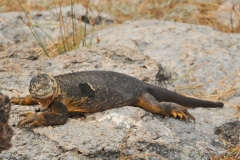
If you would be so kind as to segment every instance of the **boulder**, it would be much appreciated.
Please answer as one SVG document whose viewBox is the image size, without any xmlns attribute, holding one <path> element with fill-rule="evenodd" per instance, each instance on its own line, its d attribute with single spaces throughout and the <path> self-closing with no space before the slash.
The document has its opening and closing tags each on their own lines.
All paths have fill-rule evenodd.
<svg viewBox="0 0 240 160">
<path fill-rule="evenodd" d="M 181 120 L 150 113 L 140 108 L 129 106 L 109 110 L 102 112 L 84 114 L 86 119 L 76 118 L 69 118 L 66 124 L 57 126 L 46 126 L 34 128 L 17 128 L 17 123 L 20 118 L 18 113 L 39 110 L 39 105 L 31 106 L 12 105 L 11 115 L 9 123 L 13 126 L 14 133 L 11 149 L 0 154 L 0 159 L 121 159 L 125 158 L 140 159 L 209 159 L 210 153 L 218 155 L 226 151 L 224 144 L 214 132 L 215 127 L 219 127 L 228 122 L 236 121 L 236 111 L 228 102 L 239 101 L 239 84 L 237 70 L 240 66 L 239 45 L 240 35 L 221 33 L 207 27 L 160 21 L 150 20 L 129 22 L 99 31 L 93 39 L 100 38 L 97 48 L 81 48 L 56 57 L 48 58 L 31 51 L 22 53 L 16 52 L 10 52 L 0 55 L 1 82 L 0 91 L 11 96 L 23 96 L 28 94 L 28 87 L 31 77 L 43 72 L 47 72 L 53 75 L 58 75 L 66 73 L 87 70 L 111 70 L 127 74 L 149 83 L 156 83 L 156 75 L 159 75 L 160 66 L 171 72 L 171 76 L 166 76 L 172 79 L 176 91 L 203 99 L 218 100 L 225 102 L 224 108 L 207 109 L 201 108 L 188 110 L 196 117 L 196 122 Z M 236 90 L 230 93 L 229 87 Z"/>
<path fill-rule="evenodd" d="M 1 154 L 2 150 L 6 150 L 10 148 L 11 146 L 11 140 L 13 133 L 12 129 L 11 128 L 8 124 L 9 114 L 10 116 L 11 106 L 10 101 L 8 96 L 4 95 L 0 92 L 0 152 Z"/>
<path fill-rule="evenodd" d="M 61 8 L 55 8 L 51 10 L 47 11 L 31 11 L 27 14 L 23 12 L 0 13 L 0 51 L 6 50 L 13 52 L 29 49 L 36 47 L 40 48 L 39 43 L 35 38 L 29 26 L 28 27 L 29 23 L 43 44 L 49 44 L 53 40 L 56 44 L 56 39 L 62 36 L 61 30 L 67 30 L 68 33 L 64 33 L 64 35 L 73 35 L 72 24 L 71 6 L 66 6 Z M 85 21 L 86 23 L 86 30 L 93 30 L 93 25 L 102 25 L 109 24 L 114 22 L 114 18 L 106 13 L 99 13 L 94 10 L 89 11 L 86 17 L 86 10 L 81 4 L 77 4 L 73 6 L 75 10 L 74 21 L 76 26 L 81 28 L 85 28 Z M 62 17 L 63 21 L 60 26 L 60 18 L 58 17 Z"/>
<path fill-rule="evenodd" d="M 100 47 L 117 46 L 126 48 L 127 47 L 140 52 L 149 57 L 155 60 L 165 68 L 171 71 L 173 81 L 176 86 L 176 89 L 191 94 L 202 96 L 217 93 L 225 93 L 228 87 L 222 88 L 223 85 L 228 85 L 236 81 L 239 85 L 239 78 L 238 71 L 240 67 L 240 58 L 239 54 L 240 44 L 239 45 L 240 38 L 240 34 L 230 34 L 218 32 L 209 27 L 186 24 L 166 21 L 152 20 L 141 20 L 139 21 L 129 21 L 122 24 L 104 29 L 97 32 L 91 38 L 92 44 Z M 237 87 L 235 91 L 236 96 L 240 95 L 239 87 Z M 181 89 L 177 87 L 181 85 Z M 198 92 L 196 94 L 196 87 Z"/>
</svg>

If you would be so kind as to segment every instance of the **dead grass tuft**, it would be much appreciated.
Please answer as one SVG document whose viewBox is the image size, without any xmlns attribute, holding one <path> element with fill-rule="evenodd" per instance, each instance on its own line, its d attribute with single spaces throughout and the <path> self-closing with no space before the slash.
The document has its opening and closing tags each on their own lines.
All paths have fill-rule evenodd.
<svg viewBox="0 0 240 160">
<path fill-rule="evenodd" d="M 224 154 L 219 156 L 220 157 L 215 158 L 211 157 L 210 160 L 239 160 L 240 158 L 240 145 L 236 146 L 232 146 L 227 149 L 229 151 L 225 153 Z"/>
<path fill-rule="evenodd" d="M 217 0 L 214 2 L 203 1 L 189 0 L 180 0 L 176 1 L 172 0 L 164 0 L 160 1 L 152 0 L 131 0 L 133 1 L 125 0 L 117 1 L 101 0 L 101 3 L 94 8 L 99 11 L 103 11 L 109 13 L 115 17 L 117 23 L 121 23 L 127 20 L 150 19 L 156 19 L 187 23 L 192 24 L 202 25 L 206 25 L 223 32 L 234 33 L 240 33 L 240 19 L 239 4 L 226 5 L 222 6 L 222 2 Z M 227 13 L 223 19 L 229 23 L 223 25 L 222 23 L 218 22 L 217 17 L 219 17 L 219 12 L 216 11 L 221 7 L 221 12 Z M 236 25 L 234 27 L 232 21 L 236 21 Z"/>
</svg>

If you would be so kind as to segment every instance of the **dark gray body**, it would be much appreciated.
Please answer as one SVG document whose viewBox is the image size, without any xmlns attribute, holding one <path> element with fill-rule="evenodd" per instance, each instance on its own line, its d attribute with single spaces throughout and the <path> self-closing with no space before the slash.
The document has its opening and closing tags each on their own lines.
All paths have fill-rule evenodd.
<svg viewBox="0 0 240 160">
<path fill-rule="evenodd" d="M 195 122 L 195 118 L 189 113 L 185 107 L 205 107 L 210 108 L 219 107 L 223 107 L 223 103 L 207 101 L 183 96 L 163 88 L 143 82 L 137 79 L 127 75 L 119 73 L 107 71 L 85 71 L 83 72 L 71 73 L 54 77 L 47 74 L 39 74 L 31 79 L 29 89 L 30 95 L 23 97 L 12 97 L 10 102 L 17 104 L 35 104 L 39 103 L 44 108 L 48 108 L 52 111 L 47 112 L 43 112 L 36 114 L 30 113 L 22 114 L 25 118 L 19 121 L 20 126 L 30 123 L 30 126 L 49 125 L 57 125 L 66 123 L 69 116 L 81 113 L 102 111 L 104 110 L 126 106 L 138 106 L 148 111 L 166 116 L 170 114 L 181 119 L 183 118 L 187 120 L 191 117 Z"/>
<path fill-rule="evenodd" d="M 160 87 L 146 83 L 130 76 L 123 74 L 114 72 L 106 71 L 85 71 L 81 72 L 73 73 L 54 77 L 60 87 L 62 94 L 55 101 L 61 101 L 68 107 L 66 108 L 78 107 L 84 112 L 91 112 L 102 111 L 107 109 L 125 106 L 137 106 L 137 101 L 140 96 L 144 93 L 148 93 L 154 96 L 158 101 L 173 102 L 184 106 L 191 107 L 218 107 L 224 105 L 220 102 L 214 102 L 185 97 L 176 93 Z M 81 97 L 87 97 L 86 101 L 81 101 Z M 74 103 L 70 102 L 73 98 Z M 71 112 L 71 110 L 68 111 Z"/>
</svg>

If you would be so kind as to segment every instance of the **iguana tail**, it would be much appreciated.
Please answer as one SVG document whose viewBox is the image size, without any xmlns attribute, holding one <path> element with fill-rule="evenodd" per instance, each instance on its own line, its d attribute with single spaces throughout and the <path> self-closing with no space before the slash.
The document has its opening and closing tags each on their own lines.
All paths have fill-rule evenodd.
<svg viewBox="0 0 240 160">
<path fill-rule="evenodd" d="M 211 108 L 219 108 L 224 106 L 225 105 L 221 102 L 216 102 L 204 100 L 196 99 L 197 98 L 186 97 L 175 92 L 167 90 L 167 89 L 152 85 L 151 85 L 147 87 L 148 89 L 146 90 L 158 100 L 158 101 L 173 102 L 186 107 L 194 108 L 198 107 Z"/>
</svg>

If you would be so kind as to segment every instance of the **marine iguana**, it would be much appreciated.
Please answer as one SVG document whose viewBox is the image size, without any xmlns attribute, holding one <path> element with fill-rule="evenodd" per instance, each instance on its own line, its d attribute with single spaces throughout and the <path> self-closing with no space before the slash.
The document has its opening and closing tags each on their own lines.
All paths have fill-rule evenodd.
<svg viewBox="0 0 240 160">
<path fill-rule="evenodd" d="M 185 107 L 194 107 L 192 108 L 201 107 L 210 108 L 223 107 L 223 102 L 214 102 L 192 98 L 183 96 L 175 92 L 150 84 L 144 82 L 130 76 L 116 72 L 106 71 L 82 71 L 84 72 L 79 72 L 56 76 L 54 77 L 49 74 L 39 74 L 31 79 L 29 89 L 30 95 L 23 97 L 12 97 L 11 102 L 16 104 L 29 105 L 39 103 L 42 108 L 49 108 L 51 111 L 36 113 L 25 113 L 20 115 L 25 117 L 17 123 L 21 126 L 28 124 L 31 126 L 50 125 L 57 125 L 64 124 L 67 120 L 70 114 L 80 113 L 95 112 L 103 111 L 108 109 L 126 106 L 135 106 L 140 107 L 148 111 L 166 116 L 170 114 L 174 117 L 184 118 L 187 121 L 189 117 L 195 121 L 195 118 L 189 113 Z"/>
</svg>

